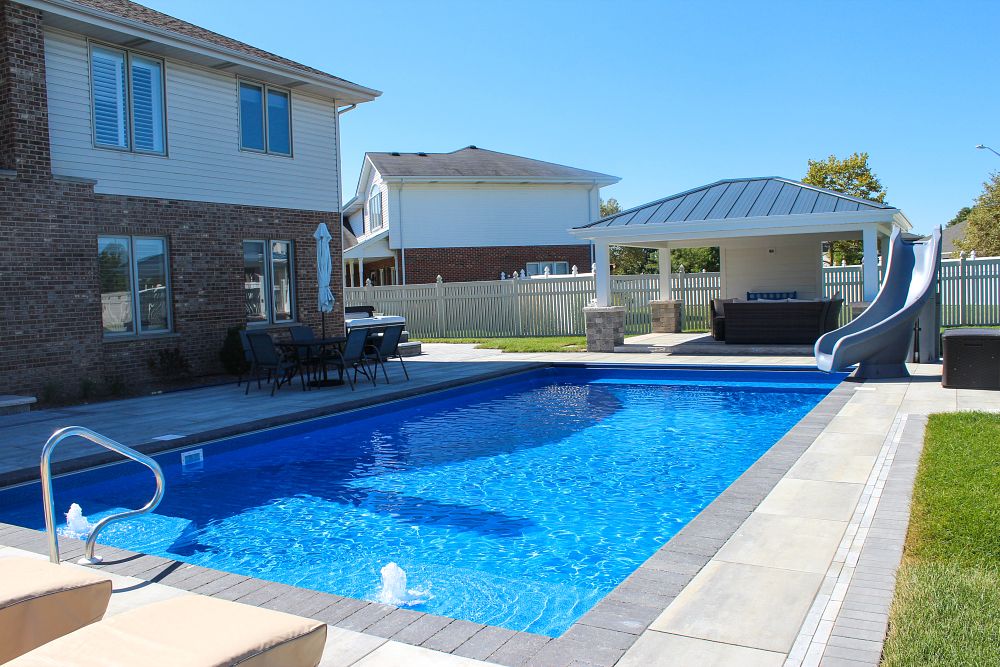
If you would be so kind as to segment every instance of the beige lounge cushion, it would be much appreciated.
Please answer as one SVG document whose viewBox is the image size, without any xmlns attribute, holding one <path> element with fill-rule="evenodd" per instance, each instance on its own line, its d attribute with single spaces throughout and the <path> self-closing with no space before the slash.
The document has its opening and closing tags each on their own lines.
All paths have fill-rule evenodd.
<svg viewBox="0 0 1000 667">
<path fill-rule="evenodd" d="M 107 608 L 112 591 L 111 580 L 72 565 L 56 565 L 44 560 L 27 558 L 0 558 L 0 664 L 53 640 L 101 619 Z"/>
<path fill-rule="evenodd" d="M 81 629 L 22 656 L 4 667 L 218 667 L 236 665 L 243 667 L 316 667 L 321 659 L 326 638 L 326 625 L 306 618 L 198 595 L 186 595 L 134 609 Z"/>
</svg>

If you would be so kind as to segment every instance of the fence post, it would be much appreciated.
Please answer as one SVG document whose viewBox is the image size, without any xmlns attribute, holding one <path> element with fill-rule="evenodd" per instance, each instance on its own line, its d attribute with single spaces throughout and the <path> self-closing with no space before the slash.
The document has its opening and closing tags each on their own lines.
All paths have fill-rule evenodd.
<svg viewBox="0 0 1000 667">
<path fill-rule="evenodd" d="M 958 288 L 959 286 L 959 325 L 966 325 L 966 253 L 962 251 L 959 257 Z"/>
<path fill-rule="evenodd" d="M 437 322 L 438 334 L 438 338 L 447 338 L 446 325 L 446 319 L 444 310 L 446 306 L 444 297 L 442 293 L 443 289 L 443 279 L 441 275 L 438 275 L 435 283 L 435 310 Z"/>
<path fill-rule="evenodd" d="M 512 290 L 511 295 L 514 313 L 514 318 L 515 336 L 524 336 L 523 332 L 522 317 L 520 305 L 520 294 L 521 290 L 520 286 L 521 282 L 520 280 L 514 280 L 512 283 Z"/>
<path fill-rule="evenodd" d="M 683 331 L 686 326 L 687 313 L 686 302 L 687 302 L 686 295 L 685 267 L 681 265 L 678 272 L 678 292 L 681 303 L 681 330 Z"/>
</svg>

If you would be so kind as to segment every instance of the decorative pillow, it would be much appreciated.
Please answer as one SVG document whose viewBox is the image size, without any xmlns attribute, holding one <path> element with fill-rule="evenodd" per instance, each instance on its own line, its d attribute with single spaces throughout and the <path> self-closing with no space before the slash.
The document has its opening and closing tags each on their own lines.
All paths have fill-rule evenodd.
<svg viewBox="0 0 1000 667">
<path fill-rule="evenodd" d="M 797 291 L 790 291 L 788 292 L 747 292 L 747 301 L 768 300 L 775 301 L 773 300 L 793 299 L 797 297 Z"/>
</svg>

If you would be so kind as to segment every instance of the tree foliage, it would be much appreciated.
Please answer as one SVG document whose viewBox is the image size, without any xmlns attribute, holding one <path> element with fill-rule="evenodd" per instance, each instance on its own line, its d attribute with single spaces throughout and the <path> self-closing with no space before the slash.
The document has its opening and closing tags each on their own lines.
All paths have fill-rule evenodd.
<svg viewBox="0 0 1000 667">
<path fill-rule="evenodd" d="M 972 210 L 972 208 L 968 206 L 964 206 L 956 214 L 946 225 L 946 227 L 951 227 L 961 223 L 965 221 Z"/>
<path fill-rule="evenodd" d="M 808 184 L 881 203 L 885 203 L 886 191 L 869 164 L 869 154 L 856 152 L 842 159 L 831 154 L 826 160 L 808 160 L 807 172 L 802 181 Z M 830 264 L 837 265 L 843 261 L 849 264 L 861 264 L 863 252 L 863 245 L 861 240 L 838 240 L 830 243 Z"/>
<path fill-rule="evenodd" d="M 974 251 L 980 256 L 1000 256 L 1000 172 L 994 172 L 983 185 L 983 191 L 977 198 L 973 207 L 967 217 L 967 224 L 964 238 L 955 242 L 955 246 L 964 251 Z"/>
</svg>

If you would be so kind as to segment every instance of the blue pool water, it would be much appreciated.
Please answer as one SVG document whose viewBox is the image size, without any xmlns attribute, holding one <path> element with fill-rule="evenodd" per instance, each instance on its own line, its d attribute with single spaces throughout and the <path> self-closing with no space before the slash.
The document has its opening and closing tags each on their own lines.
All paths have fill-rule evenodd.
<svg viewBox="0 0 1000 667">
<path fill-rule="evenodd" d="M 410 587 L 428 592 L 418 610 L 557 637 L 727 487 L 834 387 L 841 377 L 810 372 L 721 371 L 566 367 L 540 370 L 345 414 L 228 439 L 204 446 L 204 462 L 199 470 L 182 470 L 179 451 L 157 456 L 166 474 L 166 495 L 156 514 L 110 526 L 102 535 L 102 542 L 214 568 L 347 596 L 376 600 L 380 568 L 394 561 L 407 571 Z M 54 484 L 58 509 L 78 502 L 92 522 L 110 511 L 142 505 L 152 492 L 152 476 L 138 464 L 127 463 L 60 477 Z M 0 491 L 0 520 L 41 529 L 43 524 L 37 483 Z"/>
</svg>

